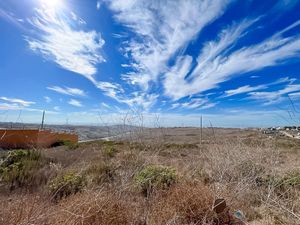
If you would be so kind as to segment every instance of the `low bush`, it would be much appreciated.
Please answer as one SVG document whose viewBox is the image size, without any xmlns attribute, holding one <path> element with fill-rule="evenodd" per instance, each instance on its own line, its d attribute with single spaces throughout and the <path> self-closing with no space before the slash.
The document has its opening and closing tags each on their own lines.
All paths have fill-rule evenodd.
<svg viewBox="0 0 300 225">
<path fill-rule="evenodd" d="M 100 164 L 94 164 L 89 167 L 88 168 L 85 172 L 84 174 L 89 178 L 93 184 L 99 185 L 104 183 L 108 183 L 113 181 L 116 175 L 115 170 L 112 166 L 113 165 L 102 163 L 98 163 Z"/>
<path fill-rule="evenodd" d="M 291 171 L 282 177 L 279 176 L 269 175 L 264 176 L 257 179 L 257 183 L 260 187 L 262 185 L 265 186 L 273 186 L 278 189 L 285 189 L 291 187 L 295 188 L 298 187 L 300 188 L 300 171 L 296 170 L 295 171 Z"/>
<path fill-rule="evenodd" d="M 74 150 L 78 148 L 79 146 L 79 144 L 77 143 L 72 142 L 72 141 L 65 140 L 63 141 L 59 141 L 52 145 L 52 147 L 61 146 L 65 146 L 70 150 Z"/>
<path fill-rule="evenodd" d="M 159 166 L 151 165 L 153 166 L 148 166 L 146 167 L 136 174 L 134 178 L 136 183 L 141 189 L 145 196 L 147 196 L 151 193 L 156 189 L 164 189 L 176 182 L 177 178 L 176 172 L 175 169 L 167 167 Z"/>
<path fill-rule="evenodd" d="M 213 182 L 213 180 L 207 172 L 202 168 L 198 168 L 193 172 L 192 177 L 192 178 L 200 181 L 205 184 L 209 184 L 209 183 Z"/>
<path fill-rule="evenodd" d="M 202 184 L 184 183 L 186 184 L 181 184 L 175 185 L 167 192 L 157 195 L 151 203 L 150 211 L 149 216 L 149 224 L 155 225 L 166 224 L 215 224 L 211 222 L 215 219 L 215 214 L 212 209 L 213 204 L 214 200 L 213 194 L 210 189 Z"/>
<path fill-rule="evenodd" d="M 106 158 L 107 157 L 111 158 L 115 156 L 117 152 L 117 150 L 114 146 L 110 145 L 105 145 L 104 147 L 103 154 Z"/>
<path fill-rule="evenodd" d="M 45 174 L 40 173 L 43 167 L 48 166 L 49 162 L 38 151 L 30 150 L 14 150 L 16 151 L 11 151 L 2 157 L 0 165 L 0 173 L 1 181 L 6 183 L 10 185 L 11 190 L 19 187 L 23 187 L 36 186 L 47 182 L 48 178 Z"/>
<path fill-rule="evenodd" d="M 169 148 L 176 149 L 197 149 L 198 147 L 198 145 L 197 144 L 189 143 L 184 143 L 180 144 L 176 143 L 166 143 L 168 144 L 164 144 L 163 147 L 167 149 L 171 149 Z"/>
<path fill-rule="evenodd" d="M 300 171 L 294 170 L 296 171 L 292 171 L 285 175 L 281 181 L 282 185 L 286 185 L 295 187 L 299 187 L 300 189 Z"/>
<path fill-rule="evenodd" d="M 52 192 L 53 199 L 58 200 L 63 198 L 81 191 L 85 185 L 85 181 L 81 175 L 76 174 L 73 172 L 69 172 L 58 176 L 51 181 L 50 180 L 49 187 L 51 194 Z"/>
<path fill-rule="evenodd" d="M 239 178 L 245 179 L 246 178 L 250 179 L 252 178 L 256 179 L 255 178 L 264 174 L 264 170 L 263 166 L 260 165 L 249 160 L 244 160 L 246 161 L 243 161 L 236 166 L 235 165 L 235 170 L 237 173 Z"/>
<path fill-rule="evenodd" d="M 54 213 L 52 213 L 49 219 L 47 224 L 65 224 L 82 225 L 80 224 L 89 225 L 124 225 L 143 224 L 135 222 L 137 216 L 135 210 L 135 204 L 125 198 L 118 198 L 114 192 L 105 192 L 99 191 L 93 192 L 87 191 L 70 197 L 62 200 L 59 205 L 59 209 Z"/>
</svg>

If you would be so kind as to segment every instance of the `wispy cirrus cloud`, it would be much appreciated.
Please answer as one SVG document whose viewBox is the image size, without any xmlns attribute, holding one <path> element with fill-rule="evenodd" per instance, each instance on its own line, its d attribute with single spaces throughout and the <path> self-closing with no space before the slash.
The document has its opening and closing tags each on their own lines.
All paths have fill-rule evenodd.
<svg viewBox="0 0 300 225">
<path fill-rule="evenodd" d="M 93 30 L 91 31 L 85 31 L 75 24 L 84 24 L 83 20 L 80 18 L 73 12 L 69 15 L 63 12 L 49 8 L 42 7 L 36 10 L 35 16 L 29 20 L 32 26 L 35 28 L 36 32 L 34 36 L 26 36 L 25 39 L 28 43 L 30 49 L 35 52 L 41 54 L 46 60 L 53 61 L 64 69 L 80 74 L 92 81 L 94 81 L 94 76 L 97 71 L 96 65 L 100 63 L 105 62 L 105 60 L 100 51 L 105 42 L 102 38 L 100 33 Z"/>
<path fill-rule="evenodd" d="M 97 82 L 96 85 L 98 88 L 102 90 L 105 95 L 110 97 L 117 101 L 117 102 L 125 104 L 129 106 L 130 107 L 143 107 L 144 110 L 149 110 L 150 108 L 155 102 L 158 96 L 159 95 L 153 94 L 148 94 L 144 92 L 133 92 L 129 94 L 124 92 L 126 91 L 122 88 L 122 86 L 116 83 L 106 82 Z"/>
<path fill-rule="evenodd" d="M 79 101 L 74 99 L 70 99 L 68 102 L 68 104 L 69 104 L 76 107 L 83 107 L 82 103 Z"/>
<path fill-rule="evenodd" d="M 56 111 L 60 111 L 62 109 L 58 106 L 56 106 L 52 108 Z"/>
<path fill-rule="evenodd" d="M 45 99 L 46 103 L 48 103 L 52 102 L 52 99 L 50 97 L 46 96 L 44 96 L 44 101 Z"/>
<path fill-rule="evenodd" d="M 170 109 L 179 109 L 177 108 L 184 109 L 188 109 L 192 110 L 201 109 L 208 109 L 214 107 L 219 103 L 217 102 L 210 102 L 208 98 L 194 98 L 192 99 L 187 100 L 189 101 L 182 102 L 178 103 L 180 102 L 174 103 L 172 104 Z"/>
<path fill-rule="evenodd" d="M 248 99 L 258 100 L 259 101 L 263 102 L 264 105 L 268 105 L 278 103 L 284 100 L 288 96 L 293 95 L 294 92 L 296 92 L 300 91 L 300 84 L 288 84 L 283 88 L 279 90 L 266 92 L 250 92 L 249 95 Z"/>
<path fill-rule="evenodd" d="M 289 94 L 289 97 L 293 98 L 291 99 L 296 99 L 300 98 L 300 92 L 295 92 L 297 93 L 293 93 Z"/>
<path fill-rule="evenodd" d="M 35 102 L 23 100 L 23 99 L 12 98 L 4 97 L 0 97 L 0 100 L 10 103 L 20 106 L 25 107 L 31 106 L 31 105 L 35 104 Z"/>
<path fill-rule="evenodd" d="M 120 97 L 124 92 L 123 88 L 119 84 L 110 82 L 98 82 L 95 84 L 97 87 L 97 88 L 101 89 L 105 95 L 110 97 L 118 101 L 122 98 Z"/>
<path fill-rule="evenodd" d="M 32 105 L 36 104 L 36 102 L 24 100 L 22 99 L 16 98 L 0 97 L 0 110 L 3 111 L 19 111 L 38 112 L 43 112 L 44 110 L 45 109 L 32 108 Z M 47 113 L 51 114 L 55 114 L 56 112 L 49 110 L 47 110 Z M 2 101 L 4 102 L 1 102 Z"/>
<path fill-rule="evenodd" d="M 13 13 L 8 10 L 5 10 L 1 8 L 1 4 L 0 7 L 0 18 L 2 18 L 18 27 L 20 29 L 24 31 L 25 30 L 26 30 L 24 26 L 24 19 L 20 18 L 19 18 Z"/>
<path fill-rule="evenodd" d="M 109 109 L 111 108 L 111 106 L 103 102 L 101 104 L 102 107 Z"/>
<path fill-rule="evenodd" d="M 35 37 L 26 37 L 29 47 L 34 51 L 42 54 L 42 56 L 48 60 L 54 61 L 64 69 L 78 73 L 90 80 L 96 87 L 102 91 L 104 95 L 108 96 L 118 101 L 129 105 L 133 101 L 129 94 L 126 95 L 121 85 L 113 82 L 107 82 L 97 81 L 95 76 L 97 72 L 96 65 L 106 61 L 100 52 L 105 42 L 99 33 L 95 31 L 86 32 L 79 29 L 74 29 L 74 22 L 81 25 L 87 23 L 73 12 L 71 12 L 69 16 L 62 12 L 55 12 L 49 9 L 41 8 L 36 10 L 36 15 L 30 21 L 33 26 L 40 31 L 40 34 Z M 86 96 L 87 94 L 82 90 L 74 88 L 54 86 L 47 89 L 52 90 L 62 94 L 74 96 Z M 80 106 L 76 102 L 74 106 Z M 98 5 L 100 7 L 100 1 Z"/>
<path fill-rule="evenodd" d="M 289 28 L 277 33 L 269 38 L 257 44 L 239 48 L 225 54 L 227 52 L 221 46 L 226 46 L 226 50 L 230 49 L 231 44 L 232 45 L 239 40 L 240 35 L 234 35 L 236 30 L 241 30 L 241 25 L 236 25 L 222 32 L 219 40 L 208 43 L 203 47 L 205 54 L 200 54 L 198 58 L 196 67 L 192 67 L 192 62 L 193 58 L 189 55 L 178 57 L 175 64 L 166 75 L 164 83 L 165 89 L 165 93 L 173 99 L 178 99 L 187 96 L 203 92 L 217 87 L 221 83 L 244 73 L 255 71 L 271 66 L 279 65 L 286 62 L 285 60 L 299 56 L 300 46 L 300 36 L 298 35 L 287 37 L 282 36 L 289 30 L 295 28 L 295 26 L 290 26 Z M 224 51 L 218 51 L 215 49 L 221 49 Z M 202 63 L 204 58 L 205 64 Z M 190 75 L 186 77 L 189 73 Z"/>
<path fill-rule="evenodd" d="M 247 85 L 234 89 L 225 91 L 225 95 L 222 97 L 227 97 L 240 94 L 245 93 L 246 93 L 262 89 L 267 88 L 267 86 L 266 85 L 262 85 L 254 86 Z"/>
<path fill-rule="evenodd" d="M 157 79 L 159 75 L 168 70 L 167 63 L 175 53 L 186 46 L 205 26 L 213 21 L 221 15 L 230 1 L 218 0 L 211 1 L 207 0 L 201 1 L 192 0 L 184 1 L 163 1 L 165 2 L 155 1 L 114 0 L 109 2 L 110 9 L 115 12 L 115 18 L 130 29 L 136 34 L 123 49 L 126 55 L 128 55 L 131 61 L 132 72 L 123 75 L 123 79 L 132 84 L 140 85 L 144 88 L 148 88 L 149 82 Z"/>
<path fill-rule="evenodd" d="M 13 103 L 0 103 L 0 110 L 21 110 L 25 108 L 24 106 L 20 106 L 19 104 Z"/>
<path fill-rule="evenodd" d="M 50 86 L 52 87 L 47 87 L 48 90 L 51 90 L 61 94 L 72 96 L 87 96 L 87 94 L 84 90 L 77 88 L 64 87 L 54 86 Z"/>
<path fill-rule="evenodd" d="M 122 75 L 123 79 L 132 85 L 138 85 L 146 92 L 162 80 L 164 94 L 175 101 L 187 96 L 192 96 L 216 88 L 223 82 L 245 73 L 262 69 L 269 66 L 279 65 L 287 59 L 297 56 L 300 49 L 300 37 L 296 36 L 286 37 L 286 33 L 299 25 L 298 21 L 259 43 L 250 45 L 236 45 L 240 40 L 256 29 L 256 23 L 260 22 L 261 16 L 254 19 L 245 19 L 240 22 L 235 22 L 221 31 L 217 39 L 204 43 L 197 57 L 185 54 L 185 49 L 203 28 L 207 26 L 222 15 L 224 11 L 232 1 L 167 1 L 162 4 L 156 1 L 139 1 L 129 0 L 127 1 L 107 1 L 110 9 L 115 13 L 116 20 L 124 25 L 134 32 L 135 36 L 126 41 L 123 50 L 124 55 L 129 59 L 129 64 L 122 64 L 123 67 L 133 69 L 127 73 Z M 230 96 L 243 93 L 247 93 L 266 88 L 264 84 L 256 86 L 245 85 L 236 89 L 228 90 L 224 96 Z M 181 103 L 180 107 L 192 107 L 197 108 L 197 104 L 190 103 L 185 105 Z M 208 102 L 212 108 L 218 103 Z M 172 67 L 170 60 L 175 62 Z M 145 94 L 141 91 L 140 96 Z"/>
<path fill-rule="evenodd" d="M 268 83 L 260 85 L 254 86 L 247 85 L 239 87 L 238 88 L 225 91 L 223 96 L 220 97 L 229 97 L 235 95 L 247 93 L 252 92 L 257 90 L 266 89 L 272 86 L 285 83 L 292 84 L 298 79 L 287 77 L 282 77 L 273 82 Z"/>
</svg>

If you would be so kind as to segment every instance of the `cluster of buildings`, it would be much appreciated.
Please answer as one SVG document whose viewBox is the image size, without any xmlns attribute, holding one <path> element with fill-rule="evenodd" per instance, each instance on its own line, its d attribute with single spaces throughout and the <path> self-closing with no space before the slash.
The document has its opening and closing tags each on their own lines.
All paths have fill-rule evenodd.
<svg viewBox="0 0 300 225">
<path fill-rule="evenodd" d="M 285 126 L 283 127 L 271 127 L 263 129 L 262 130 L 263 133 L 266 134 L 272 135 L 287 136 L 291 137 L 300 138 L 300 126 Z"/>
</svg>

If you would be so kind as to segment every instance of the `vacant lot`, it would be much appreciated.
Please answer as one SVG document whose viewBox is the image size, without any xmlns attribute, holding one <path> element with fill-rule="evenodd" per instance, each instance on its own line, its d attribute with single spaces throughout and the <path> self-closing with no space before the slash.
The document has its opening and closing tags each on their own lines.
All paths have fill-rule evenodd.
<svg viewBox="0 0 300 225">
<path fill-rule="evenodd" d="M 0 224 L 33 224 L 37 225 L 50 224 L 115 224 L 151 225 L 174 224 L 226 224 L 222 215 L 217 214 L 213 208 L 214 200 L 220 198 L 225 199 L 231 216 L 236 212 L 246 224 L 259 225 L 275 225 L 279 224 L 300 225 L 300 141 L 283 137 L 271 138 L 255 130 L 225 129 L 206 128 L 202 133 L 196 128 L 157 128 L 155 129 L 137 129 L 133 132 L 126 134 L 123 140 L 90 142 L 77 145 L 61 146 L 50 149 L 40 149 L 32 151 L 20 150 L 1 153 L 0 174 L 1 178 L 0 195 Z"/>
</svg>

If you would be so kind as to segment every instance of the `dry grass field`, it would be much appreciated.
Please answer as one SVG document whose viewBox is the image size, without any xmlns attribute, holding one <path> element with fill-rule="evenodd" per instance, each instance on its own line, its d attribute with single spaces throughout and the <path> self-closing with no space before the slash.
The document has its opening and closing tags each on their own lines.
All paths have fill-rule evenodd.
<svg viewBox="0 0 300 225">
<path fill-rule="evenodd" d="M 201 143 L 199 128 L 157 128 L 153 129 L 138 130 L 122 139 L 113 141 L 98 141 L 73 145 L 61 146 L 49 149 L 39 149 L 31 151 L 21 150 L 1 153 L 0 173 L 1 177 L 0 190 L 0 225 L 59 225 L 90 225 L 94 224 L 109 225 L 191 225 L 200 224 L 213 225 L 221 224 L 278 225 L 300 225 L 300 140 L 290 139 L 283 137 L 270 138 L 256 130 L 227 129 L 207 128 L 203 130 Z M 214 207 L 215 199 L 226 199 L 227 212 L 217 213 Z M 227 215 L 234 215 L 244 222 L 228 222 Z"/>
</svg>

